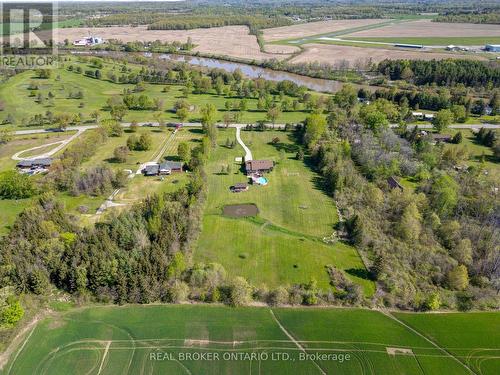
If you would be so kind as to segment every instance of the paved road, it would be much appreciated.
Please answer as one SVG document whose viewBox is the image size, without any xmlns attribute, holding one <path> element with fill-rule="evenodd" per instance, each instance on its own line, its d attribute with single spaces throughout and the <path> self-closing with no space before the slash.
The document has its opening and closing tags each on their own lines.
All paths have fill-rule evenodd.
<svg viewBox="0 0 500 375">
<path fill-rule="evenodd" d="M 482 124 L 453 124 L 448 127 L 452 129 L 478 129 L 482 128 L 491 129 L 500 129 L 500 124 L 480 123 Z M 57 130 L 51 129 L 28 129 L 24 130 L 19 130 L 14 132 L 15 135 L 23 135 L 58 132 Z M 82 125 L 80 126 L 72 126 L 67 128 L 66 131 L 83 131 L 97 128 L 97 125 Z M 158 127 L 160 123 L 154 122 L 144 122 L 142 123 L 138 123 L 138 126 L 147 126 Z M 180 124 L 184 127 L 201 127 L 202 123 L 194 123 L 190 122 Z M 285 127 L 285 124 L 274 124 L 276 125 L 267 124 L 267 128 L 272 128 L 281 129 Z M 249 124 L 230 124 L 229 128 L 244 128 Z M 419 124 L 417 128 L 426 129 L 430 129 L 434 127 L 430 124 Z M 122 127 L 130 127 L 130 123 L 122 123 Z M 398 127 L 398 124 L 391 124 L 390 127 L 394 128 Z M 219 127 L 224 128 L 224 124 L 218 124 Z M 409 127 L 416 126 L 409 124 Z"/>
</svg>

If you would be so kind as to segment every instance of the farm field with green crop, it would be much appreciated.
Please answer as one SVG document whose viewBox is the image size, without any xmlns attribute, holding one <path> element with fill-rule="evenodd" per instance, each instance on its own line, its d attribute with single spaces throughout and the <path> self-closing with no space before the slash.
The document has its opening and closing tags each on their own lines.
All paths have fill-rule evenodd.
<svg viewBox="0 0 500 375">
<path fill-rule="evenodd" d="M 88 374 L 219 374 L 223 373 L 240 374 L 380 374 L 465 374 L 470 373 L 453 355 L 448 346 L 456 343 L 440 343 L 442 348 L 436 347 L 417 333 L 389 316 L 377 311 L 354 309 L 336 309 L 232 308 L 220 306 L 192 305 L 132 306 L 108 306 L 72 309 L 46 317 L 36 326 L 22 346 L 17 348 L 1 372 L 6 375 L 45 374 L 55 375 L 71 373 L 75 375 Z M 460 322 L 471 326 L 466 334 L 460 328 L 453 331 L 445 324 L 439 324 L 434 328 L 444 333 L 449 333 L 457 340 L 464 340 L 475 334 L 481 334 L 483 328 L 474 326 L 474 320 L 498 320 L 498 313 L 461 314 Z M 469 348 L 498 348 L 498 333 L 486 342 L 478 340 L 469 341 Z M 423 322 L 432 322 L 440 316 L 422 314 L 417 317 Z M 470 360 L 494 355 L 484 351 L 479 354 L 471 351 Z M 482 374 L 494 374 L 494 367 L 482 366 Z M 328 359 L 314 356 L 329 355 Z M 442 349 L 450 350 L 451 355 Z"/>
<path fill-rule="evenodd" d="M 239 162 L 234 159 L 243 156 L 243 150 L 235 141 L 235 129 L 219 130 L 219 147 L 213 152 L 207 165 L 208 188 L 209 192 L 203 220 L 203 228 L 194 257 L 196 261 L 221 263 L 233 276 L 243 276 L 256 285 L 264 284 L 269 287 L 297 283 L 307 283 L 312 278 L 318 282 L 318 287 L 328 289 L 329 281 L 325 266 L 333 265 L 347 272 L 347 277 L 360 284 L 368 295 L 373 294 L 374 286 L 371 281 L 358 276 L 365 268 L 355 249 L 349 245 L 339 241 L 332 245 L 323 242 L 323 238 L 331 235 L 338 219 L 334 201 L 320 189 L 320 177 L 309 168 L 306 161 L 300 161 L 295 158 L 298 148 L 291 133 L 280 131 L 242 131 L 241 138 L 252 151 L 254 159 L 269 159 L 274 161 L 276 166 L 272 172 L 266 175 L 270 183 L 266 186 L 251 185 L 246 192 L 232 193 L 229 187 L 236 183 L 248 181 Z M 258 216 L 250 218 L 233 218 L 222 216 L 222 209 L 226 204 L 255 203 L 260 211 Z M 224 146 L 233 142 L 237 145 L 233 148 Z"/>
<path fill-rule="evenodd" d="M 500 314 L 493 312 L 485 313 L 451 313 L 424 315 L 411 313 L 395 313 L 397 318 L 423 334 L 448 351 L 472 369 L 476 374 L 492 374 L 498 371 L 500 364 L 500 336 L 499 331 L 491 328 L 500 326 Z"/>
</svg>

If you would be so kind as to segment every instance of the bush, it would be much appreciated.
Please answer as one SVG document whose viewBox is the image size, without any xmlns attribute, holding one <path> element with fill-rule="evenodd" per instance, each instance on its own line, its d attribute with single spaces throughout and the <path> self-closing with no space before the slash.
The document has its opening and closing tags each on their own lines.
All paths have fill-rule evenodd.
<svg viewBox="0 0 500 375">
<path fill-rule="evenodd" d="M 2 326 L 7 327 L 12 327 L 16 323 L 22 318 L 24 314 L 24 310 L 21 305 L 19 301 L 14 297 L 9 297 L 7 300 L 7 305 L 3 307 L 0 311 L 0 321 Z"/>
<path fill-rule="evenodd" d="M 21 199 L 28 198 L 32 196 L 37 192 L 29 176 L 24 174 L 20 174 L 16 171 L 9 171 L 1 174 L 0 177 L 0 198 L 5 199 Z"/>
</svg>

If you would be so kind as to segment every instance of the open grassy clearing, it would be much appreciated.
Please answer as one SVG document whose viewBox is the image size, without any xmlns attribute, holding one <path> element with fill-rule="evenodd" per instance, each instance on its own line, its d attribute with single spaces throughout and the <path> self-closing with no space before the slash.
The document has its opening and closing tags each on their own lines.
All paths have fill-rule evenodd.
<svg viewBox="0 0 500 375">
<path fill-rule="evenodd" d="M 244 276 L 255 285 L 265 284 L 270 287 L 286 284 L 307 282 L 314 277 L 321 288 L 328 288 L 329 280 L 325 267 L 330 263 L 348 272 L 347 277 L 362 285 L 367 295 L 374 291 L 372 282 L 355 276 L 356 271 L 364 267 L 354 247 L 339 242 L 334 245 L 326 245 L 321 239 L 332 234 L 334 225 L 338 220 L 334 203 L 320 188 L 320 176 L 316 174 L 303 162 L 295 159 L 297 149 L 291 133 L 279 131 L 252 132 L 242 131 L 242 139 L 252 151 L 254 159 L 270 159 L 276 162 L 274 170 L 265 176 L 270 180 L 267 186 L 252 185 L 247 192 L 233 193 L 228 189 L 235 183 L 248 181 L 235 158 L 243 156 L 243 151 L 238 144 L 234 149 L 223 147 L 227 140 L 234 141 L 235 129 L 219 131 L 219 147 L 212 153 L 207 168 L 209 194 L 203 220 L 203 228 L 195 254 L 195 260 L 221 263 L 231 274 Z M 255 203 L 261 213 L 255 218 L 228 218 L 221 215 L 224 204 Z M 276 145 L 270 142 L 276 137 L 280 139 Z M 231 173 L 226 173 L 229 164 Z"/>
<path fill-rule="evenodd" d="M 496 374 L 500 365 L 500 332 L 493 327 L 500 327 L 500 314 L 493 312 L 485 313 L 463 313 L 429 314 L 424 315 L 407 313 L 394 313 L 399 319 L 426 336 L 448 351 L 478 374 Z"/>
<path fill-rule="evenodd" d="M 5 375 L 44 374 L 143 374 L 151 373 L 186 374 L 269 374 L 314 374 L 318 373 L 353 374 L 467 374 L 466 369 L 448 355 L 403 325 L 377 311 L 350 309 L 303 309 L 231 308 L 219 306 L 159 305 L 153 306 L 97 307 L 71 310 L 51 315 L 38 324 L 23 347 L 18 349 L 3 370 Z M 475 318 L 493 323 L 492 314 L 498 320 L 498 313 L 479 314 L 463 314 L 462 323 L 470 327 L 467 333 L 460 329 L 453 330 L 451 337 L 467 339 L 474 334 L 479 338 L 483 328 L 474 326 Z M 423 314 L 416 317 L 423 322 L 430 321 L 432 325 L 431 331 L 448 333 L 452 330 L 445 323 L 434 326 L 433 322 L 438 316 Z M 302 351 L 298 345 L 304 348 L 307 354 L 337 354 L 337 360 L 313 360 L 301 356 Z M 215 360 L 187 360 L 185 354 L 211 354 Z M 485 347 L 485 341 L 469 340 L 471 349 Z M 493 374 L 494 367 L 482 366 L 483 374 Z M 242 354 L 241 360 L 231 360 L 228 356 Z M 487 344 L 498 348 L 498 341 L 488 340 Z M 260 354 L 260 358 L 243 357 L 251 353 Z M 283 353 L 281 358 L 277 357 L 278 352 Z"/>
<path fill-rule="evenodd" d="M 33 71 L 27 71 L 12 77 L 0 87 L 0 98 L 5 104 L 5 110 L 0 113 L 0 120 L 6 118 L 9 114 L 13 116 L 18 127 L 22 124 L 23 119 L 27 120 L 36 114 L 45 114 L 48 110 L 54 113 L 82 114 L 84 122 L 91 121 L 90 114 L 96 110 L 101 111 L 103 119 L 110 116 L 105 102 L 111 97 L 121 95 L 124 89 L 133 89 L 135 85 L 116 83 L 106 80 L 108 71 L 120 76 L 122 65 L 116 62 L 110 63 L 105 63 L 101 70 L 103 79 L 99 80 L 66 70 L 69 65 L 80 66 L 83 71 L 97 69 L 89 64 L 79 63 L 75 57 L 68 57 L 69 61 L 64 62 L 65 66 L 55 70 L 49 79 L 38 79 Z M 237 100 L 237 98 L 216 95 L 215 91 L 205 94 L 189 94 L 187 98 L 181 93 L 182 85 L 169 85 L 169 93 L 162 92 L 164 85 L 145 84 L 145 91 L 141 93 L 147 95 L 153 99 L 158 98 L 164 101 L 164 108 L 160 115 L 166 121 L 178 121 L 177 117 L 172 110 L 176 101 L 185 98 L 194 108 L 187 120 L 194 121 L 199 120 L 198 109 L 206 104 L 214 104 L 219 111 L 216 119 L 222 121 L 225 111 L 225 102 Z M 267 111 L 257 109 L 258 99 L 247 99 L 248 110 L 242 112 L 241 121 L 251 123 L 261 120 L 265 120 Z M 140 122 L 155 121 L 156 110 L 129 110 L 124 118 L 124 121 L 136 120 Z M 308 113 L 304 111 L 287 111 L 280 115 L 277 122 L 298 122 L 304 120 Z M 40 87 L 35 92 L 35 96 L 31 97 L 29 87 L 31 82 L 35 82 Z M 40 103 L 35 102 L 39 93 L 46 98 L 50 92 L 55 96 L 51 99 L 45 99 Z M 84 94 L 82 99 L 69 99 L 71 93 L 76 94 L 79 90 Z M 138 71 L 141 67 L 127 64 L 134 71 Z"/>
</svg>

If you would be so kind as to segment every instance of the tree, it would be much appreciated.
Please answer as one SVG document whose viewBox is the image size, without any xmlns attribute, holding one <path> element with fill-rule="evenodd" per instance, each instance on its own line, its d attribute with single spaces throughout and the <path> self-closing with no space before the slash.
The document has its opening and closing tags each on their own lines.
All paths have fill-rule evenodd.
<svg viewBox="0 0 500 375">
<path fill-rule="evenodd" d="M 284 305 L 288 303 L 289 295 L 288 291 L 283 287 L 281 286 L 271 292 L 269 296 L 269 303 L 273 306 L 277 306 Z"/>
<path fill-rule="evenodd" d="M 11 327 L 15 325 L 24 315 L 24 310 L 21 305 L 18 299 L 12 296 L 7 299 L 7 305 L 3 307 L 0 311 L 0 321 L 2 326 L 7 327 Z"/>
<path fill-rule="evenodd" d="M 468 274 L 466 266 L 460 265 L 452 269 L 448 274 L 448 284 L 451 289 L 458 290 L 463 290 L 467 288 L 469 284 Z"/>
<path fill-rule="evenodd" d="M 424 305 L 425 310 L 434 311 L 438 309 L 441 305 L 441 299 L 439 293 L 435 292 L 434 292 L 425 300 Z"/>
<path fill-rule="evenodd" d="M 421 216 L 419 211 L 415 202 L 411 202 L 403 211 L 397 230 L 399 235 L 403 240 L 411 242 L 415 241 L 419 238 L 421 231 Z"/>
<path fill-rule="evenodd" d="M 34 195 L 36 191 L 31 178 L 25 174 L 21 174 L 16 171 L 11 170 L 0 174 L 0 198 L 5 199 L 21 199 L 28 198 Z"/>
<path fill-rule="evenodd" d="M 251 293 L 252 289 L 246 280 L 242 277 L 236 277 L 233 281 L 230 287 L 230 301 L 231 305 L 235 306 L 239 306 L 246 305 L 251 301 Z"/>
<path fill-rule="evenodd" d="M 440 133 L 450 125 L 453 121 L 453 114 L 450 110 L 446 109 L 443 109 L 438 112 L 434 117 L 432 121 L 435 130 L 439 133 Z"/>
<path fill-rule="evenodd" d="M 273 125 L 274 126 L 278 117 L 282 114 L 281 113 L 280 109 L 276 106 L 269 108 L 268 113 L 267 111 L 266 117 Z"/>
<path fill-rule="evenodd" d="M 432 204 L 436 209 L 440 216 L 446 216 L 452 213 L 456 206 L 458 202 L 458 193 L 459 187 L 456 181 L 450 176 L 446 174 L 443 174 L 435 179 L 431 187 Z"/>
<path fill-rule="evenodd" d="M 143 133 L 139 138 L 138 142 L 136 146 L 136 150 L 141 151 L 145 151 L 149 150 L 152 146 L 152 139 L 150 134 L 148 133 Z"/>
<path fill-rule="evenodd" d="M 14 132 L 11 128 L 7 127 L 3 127 L 1 128 L 0 129 L 0 145 L 3 144 L 5 144 L 11 141 L 13 137 L 14 133 Z"/>
<path fill-rule="evenodd" d="M 127 107 L 124 105 L 116 105 L 112 107 L 110 113 L 113 119 L 117 120 L 118 121 L 122 121 L 122 120 L 125 115 L 127 111 Z"/>
<path fill-rule="evenodd" d="M 72 119 L 70 115 L 66 113 L 62 114 L 60 114 L 55 117 L 55 122 L 57 125 L 58 129 L 62 130 L 63 132 L 68 127 L 71 122 Z"/>
<path fill-rule="evenodd" d="M 189 293 L 189 286 L 184 282 L 177 280 L 175 280 L 173 284 L 169 290 L 169 294 L 170 300 L 173 303 L 178 303 L 186 301 L 188 297 Z"/>
<path fill-rule="evenodd" d="M 317 114 L 312 114 L 306 118 L 305 124 L 304 143 L 308 146 L 306 147 L 312 148 L 321 137 L 322 137 L 326 130 L 326 120 L 323 115 Z"/>
<path fill-rule="evenodd" d="M 360 114 L 363 124 L 368 128 L 374 131 L 374 132 L 378 132 L 384 128 L 387 128 L 389 124 L 386 114 L 378 109 L 375 105 L 368 105 L 370 106 L 365 106 L 361 108 Z"/>
<path fill-rule="evenodd" d="M 120 163 L 122 163 L 126 162 L 128 155 L 130 151 L 128 147 L 126 146 L 120 146 L 114 149 L 114 160 Z"/>
<path fill-rule="evenodd" d="M 462 123 L 466 122 L 468 115 L 467 117 L 467 112 L 465 107 L 462 105 L 454 105 L 451 107 L 451 111 L 453 114 L 454 120 L 460 123 Z"/>
<path fill-rule="evenodd" d="M 215 147 L 217 143 L 217 134 L 216 119 L 217 111 L 216 107 L 212 104 L 206 104 L 201 110 L 201 121 L 203 128 L 209 139 L 211 143 L 212 147 Z"/>
<path fill-rule="evenodd" d="M 185 122 L 188 119 L 189 115 L 189 110 L 186 108 L 184 107 L 177 109 L 176 113 L 178 117 L 181 122 Z"/>
<path fill-rule="evenodd" d="M 463 138 L 463 136 L 461 132 L 460 131 L 458 132 L 454 135 L 452 139 L 452 143 L 456 144 L 460 144 L 462 142 Z"/>
<path fill-rule="evenodd" d="M 91 112 L 90 116 L 96 124 L 97 123 L 98 123 L 100 116 L 100 112 L 99 110 L 95 110 Z"/>
<path fill-rule="evenodd" d="M 179 157 L 183 162 L 188 163 L 189 163 L 191 152 L 190 148 L 187 142 L 180 142 L 178 146 L 177 152 Z"/>
<path fill-rule="evenodd" d="M 139 125 L 137 121 L 136 120 L 132 120 L 132 121 L 129 128 L 130 132 L 135 133 L 136 133 L 139 127 Z"/>
</svg>

